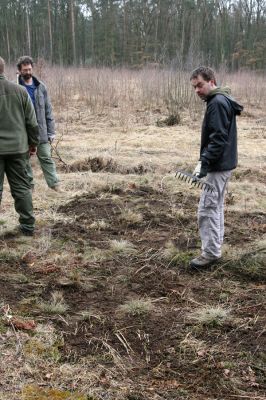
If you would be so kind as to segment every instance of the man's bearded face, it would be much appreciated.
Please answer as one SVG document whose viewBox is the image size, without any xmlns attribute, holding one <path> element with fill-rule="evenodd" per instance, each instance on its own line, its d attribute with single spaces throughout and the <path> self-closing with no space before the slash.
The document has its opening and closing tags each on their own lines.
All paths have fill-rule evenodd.
<svg viewBox="0 0 266 400">
<path fill-rule="evenodd" d="M 25 64 L 27 65 L 22 65 L 21 68 L 20 73 L 24 80 L 26 81 L 32 78 L 32 65 L 30 64 Z"/>
</svg>

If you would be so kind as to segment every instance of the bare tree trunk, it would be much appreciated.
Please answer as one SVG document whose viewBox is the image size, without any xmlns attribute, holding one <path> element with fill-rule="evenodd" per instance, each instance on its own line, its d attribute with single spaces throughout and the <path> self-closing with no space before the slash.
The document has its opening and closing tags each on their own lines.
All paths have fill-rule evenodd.
<svg viewBox="0 0 266 400">
<path fill-rule="evenodd" d="M 124 63 L 128 61 L 127 58 L 127 7 L 126 2 L 127 1 L 123 0 L 123 57 L 122 55 L 123 63 Z"/>
<path fill-rule="evenodd" d="M 6 20 L 6 32 L 7 48 L 8 64 L 10 64 L 10 42 L 8 29 L 7 22 Z"/>
<path fill-rule="evenodd" d="M 30 29 L 29 14 L 29 10 L 28 5 L 27 3 L 26 10 L 26 18 L 27 34 L 28 51 L 29 56 L 30 54 L 31 56 L 31 42 Z"/>
<path fill-rule="evenodd" d="M 88 0 L 88 4 L 91 11 L 92 18 L 91 21 L 91 57 L 94 63 L 95 59 L 95 23 L 95 7 L 93 1 L 94 0 Z"/>
<path fill-rule="evenodd" d="M 74 7 L 74 1 L 76 0 L 70 0 L 70 6 L 71 24 L 72 40 L 73 58 L 73 62 L 76 66 L 77 61 L 76 58 L 76 45 L 75 28 L 75 24 Z"/>
<path fill-rule="evenodd" d="M 49 33 L 50 49 L 50 62 L 53 63 L 53 43 L 52 28 L 51 17 L 51 13 L 50 0 L 47 0 L 48 14 Z"/>
</svg>

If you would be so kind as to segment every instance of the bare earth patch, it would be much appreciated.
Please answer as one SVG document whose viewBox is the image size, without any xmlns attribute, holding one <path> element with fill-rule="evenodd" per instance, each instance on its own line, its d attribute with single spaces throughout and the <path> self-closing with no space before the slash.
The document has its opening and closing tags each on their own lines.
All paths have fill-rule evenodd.
<svg viewBox="0 0 266 400">
<path fill-rule="evenodd" d="M 77 197 L 57 210 L 75 219 L 73 223 L 59 222 L 52 227 L 52 238 L 69 256 L 66 264 L 58 270 L 50 269 L 50 263 L 46 267 L 42 256 L 36 257 L 34 265 L 26 265 L 25 260 L 6 260 L 1 271 L 2 289 L 1 297 L 3 302 L 9 305 L 14 314 L 32 317 L 39 325 L 49 318 L 60 341 L 59 345 L 54 343 L 54 350 L 47 350 L 47 359 L 38 358 L 35 362 L 40 365 L 53 361 L 61 365 L 90 360 L 90 371 L 101 369 L 98 383 L 93 383 L 90 389 L 97 392 L 104 379 L 104 388 L 110 399 L 121 395 L 123 390 L 113 388 L 110 371 L 120 371 L 122 382 L 127 377 L 131 383 L 127 383 L 128 392 L 123 394 L 125 399 L 138 398 L 151 399 L 156 397 L 164 399 L 189 398 L 193 399 L 214 398 L 219 392 L 219 399 L 226 398 L 233 393 L 263 394 L 265 373 L 265 309 L 264 292 L 266 279 L 265 270 L 252 282 L 234 268 L 234 261 L 227 260 L 226 265 L 193 276 L 187 267 L 188 260 L 199 246 L 197 235 L 195 211 L 197 200 L 194 195 L 187 197 L 181 191 L 171 196 L 147 186 L 136 186 L 125 190 L 102 191 Z M 240 246 L 244 240 L 252 242 L 262 235 L 265 226 L 262 214 L 247 214 L 227 213 L 228 244 Z M 201 307 L 214 307 L 218 305 L 230 308 L 230 318 L 221 321 L 216 313 L 209 324 L 189 318 L 191 313 Z M 125 208 L 142 214 L 142 219 L 138 221 L 123 219 Z M 164 252 L 170 241 L 177 249 L 179 257 L 171 259 L 166 257 Z M 32 340 L 29 335 L 23 347 L 34 353 L 38 342 L 33 342 L 31 351 L 27 346 Z M 123 242 L 119 252 L 115 252 L 110 244 L 114 240 Z M 21 370 L 20 379 L 28 380 L 26 370 Z M 106 225 L 95 226 L 91 226 L 94 221 L 105 221 Z M 125 243 L 132 243 L 134 251 L 129 253 Z M 175 213 L 174 204 L 182 208 L 182 214 Z M 3 325 L 2 339 L 9 335 Z M 14 270 L 25 278 L 15 279 Z M 24 353 L 20 356 L 27 362 L 27 357 Z M 53 383 L 53 378 L 49 378 L 49 385 Z M 33 380 L 38 379 L 32 371 Z"/>
</svg>

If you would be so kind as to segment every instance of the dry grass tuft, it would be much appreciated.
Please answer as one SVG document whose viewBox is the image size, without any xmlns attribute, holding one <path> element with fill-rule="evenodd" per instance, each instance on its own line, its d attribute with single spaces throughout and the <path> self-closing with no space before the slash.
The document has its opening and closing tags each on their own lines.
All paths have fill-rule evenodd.
<svg viewBox="0 0 266 400">
<path fill-rule="evenodd" d="M 137 213 L 129 209 L 126 209 L 122 211 L 121 215 L 121 219 L 126 221 L 127 222 L 131 224 L 138 224 L 142 222 L 143 220 L 143 216 L 141 213 Z"/>
<path fill-rule="evenodd" d="M 170 241 L 166 243 L 166 245 L 165 249 L 162 250 L 162 257 L 166 260 L 171 262 L 172 260 L 178 256 L 179 252 L 179 250 L 172 241 Z"/>
<path fill-rule="evenodd" d="M 185 335 L 187 336 L 180 342 L 180 348 L 184 351 L 191 351 L 195 353 L 205 351 L 206 347 L 206 343 L 202 340 L 200 340 L 192 336 L 190 332 L 189 334 Z"/>
<path fill-rule="evenodd" d="M 219 306 L 214 307 L 210 306 L 205 306 L 191 313 L 189 317 L 191 319 L 197 323 L 201 325 L 210 326 L 214 327 L 221 326 L 229 319 L 230 314 L 230 310 Z"/>
<path fill-rule="evenodd" d="M 95 221 L 89 225 L 89 228 L 95 230 L 104 230 L 108 228 L 109 227 L 109 223 L 107 221 L 103 220 L 98 220 L 96 221 Z"/>
<path fill-rule="evenodd" d="M 63 293 L 59 291 L 55 291 L 51 293 L 51 300 L 47 302 L 41 302 L 37 304 L 40 309 L 46 313 L 51 314 L 65 314 L 69 307 L 68 306 L 65 302 L 64 300 Z"/>
<path fill-rule="evenodd" d="M 147 314 L 154 310 L 155 308 L 150 298 L 141 298 L 139 299 L 133 299 L 128 301 L 124 304 L 120 306 L 119 306 L 118 310 L 126 314 L 133 316 L 142 316 Z"/>
<path fill-rule="evenodd" d="M 130 242 L 126 240 L 120 239 L 122 240 L 111 240 L 110 243 L 110 249 L 115 253 L 128 255 L 133 254 L 135 254 L 137 250 L 136 249 L 134 245 Z"/>
<path fill-rule="evenodd" d="M 188 252 L 182 251 L 176 247 L 174 243 L 170 241 L 166 243 L 166 247 L 161 251 L 162 258 L 168 262 L 170 266 L 177 266 L 184 267 L 188 266 L 189 262 L 191 259 L 193 255 L 193 253 L 189 251 Z"/>
</svg>

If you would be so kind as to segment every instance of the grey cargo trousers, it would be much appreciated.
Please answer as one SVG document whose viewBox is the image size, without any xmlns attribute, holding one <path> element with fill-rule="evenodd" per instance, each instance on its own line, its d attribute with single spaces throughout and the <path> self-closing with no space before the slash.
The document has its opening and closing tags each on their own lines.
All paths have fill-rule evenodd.
<svg viewBox="0 0 266 400">
<path fill-rule="evenodd" d="M 224 200 L 227 183 L 231 175 L 232 170 L 227 171 L 211 172 L 207 174 L 206 181 L 214 185 L 216 190 L 212 192 L 203 190 L 201 196 L 198 209 L 198 223 L 202 245 L 201 249 L 202 251 L 202 256 L 211 259 L 213 259 L 221 257 L 221 248 L 223 243 L 224 233 Z"/>
</svg>

